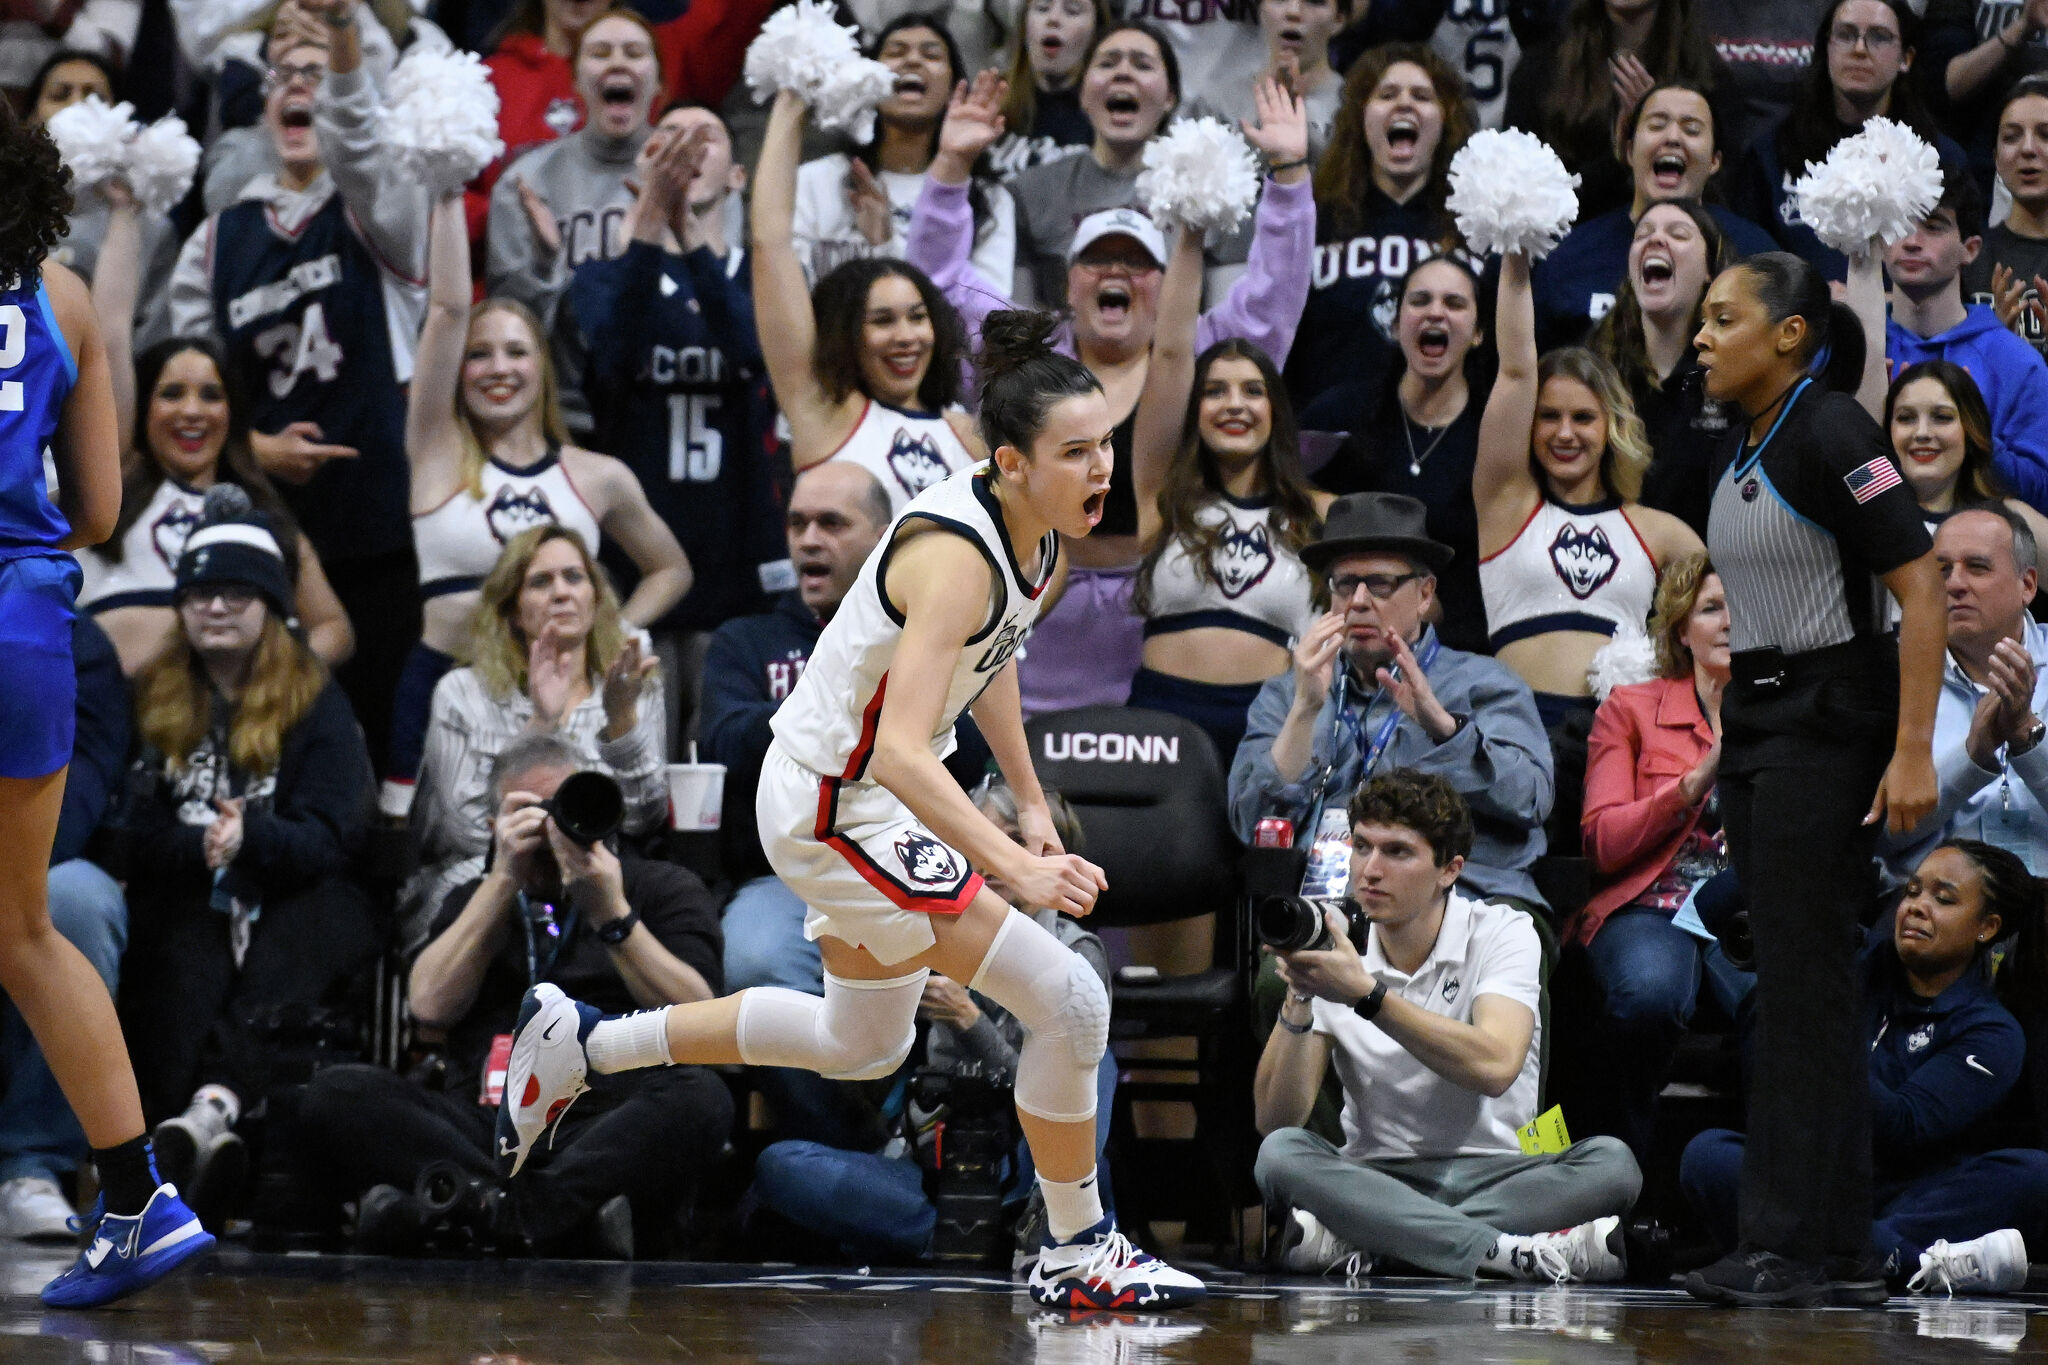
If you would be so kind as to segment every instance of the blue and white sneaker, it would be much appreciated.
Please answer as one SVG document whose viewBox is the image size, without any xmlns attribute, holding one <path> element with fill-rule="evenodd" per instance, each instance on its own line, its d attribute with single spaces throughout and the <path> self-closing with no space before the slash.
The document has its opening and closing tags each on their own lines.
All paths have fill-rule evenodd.
<svg viewBox="0 0 2048 1365">
<path fill-rule="evenodd" d="M 85 1222 L 95 1224 L 92 1241 L 73 1266 L 41 1290 L 41 1303 L 52 1308 L 89 1308 L 103 1305 L 148 1287 L 184 1263 L 212 1248 L 216 1241 L 179 1197 L 174 1185 L 160 1184 L 140 1215 L 120 1216 L 105 1214 L 103 1200 Z"/>
<path fill-rule="evenodd" d="M 1195 1277 L 1173 1268 L 1131 1244 L 1115 1226 L 1113 1214 L 1071 1240 L 1046 1247 L 1040 1253 L 1028 1279 L 1031 1296 L 1039 1304 L 1062 1309 L 1153 1309 L 1177 1307 L 1205 1299 L 1207 1287 Z"/>
<path fill-rule="evenodd" d="M 588 1087 L 585 1041 L 602 1016 L 597 1008 L 573 1001 L 556 985 L 543 983 L 528 990 L 518 1014 L 504 1088 L 496 1122 L 496 1155 L 501 1164 L 510 1159 L 509 1175 L 517 1175 L 538 1141 Z"/>
</svg>

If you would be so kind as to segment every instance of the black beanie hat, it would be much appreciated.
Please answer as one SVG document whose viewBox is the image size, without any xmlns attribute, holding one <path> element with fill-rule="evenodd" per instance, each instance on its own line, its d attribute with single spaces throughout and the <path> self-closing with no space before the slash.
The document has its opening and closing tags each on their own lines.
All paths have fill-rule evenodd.
<svg viewBox="0 0 2048 1365">
<path fill-rule="evenodd" d="M 199 526 L 189 536 L 176 568 L 176 586 L 180 597 L 189 589 L 210 585 L 241 585 L 255 590 L 281 619 L 289 620 L 294 614 L 294 594 L 282 551 L 266 517 L 254 511 L 249 495 L 237 485 L 220 483 L 207 491 Z"/>
</svg>

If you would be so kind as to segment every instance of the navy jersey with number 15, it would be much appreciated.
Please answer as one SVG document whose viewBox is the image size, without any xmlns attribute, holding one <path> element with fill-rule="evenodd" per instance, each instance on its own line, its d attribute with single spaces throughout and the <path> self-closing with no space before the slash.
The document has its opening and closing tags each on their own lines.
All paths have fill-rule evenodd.
<svg viewBox="0 0 2048 1365">
<path fill-rule="evenodd" d="M 60 418 L 65 401 L 77 378 L 76 365 L 50 305 L 48 295 L 39 278 L 25 286 L 12 286 L 0 291 L 0 563 L 27 555 L 55 553 L 69 529 L 68 522 L 49 500 L 45 479 L 44 452 Z"/>
<path fill-rule="evenodd" d="M 704 630 L 761 607 L 758 565 L 784 558 L 786 551 L 768 475 L 765 382 L 744 252 L 736 248 L 723 260 L 704 247 L 680 255 L 638 240 L 616 258 L 577 265 L 571 287 L 572 308 L 590 351 L 585 383 L 597 425 L 595 443 L 633 469 L 656 512 L 674 532 L 693 566 L 695 586 L 660 624 L 671 629 Z"/>
<path fill-rule="evenodd" d="M 355 447 L 358 457 L 328 460 L 306 485 L 279 484 L 284 496 L 320 555 L 331 563 L 409 549 L 409 472 L 404 451 L 405 400 L 395 369 L 383 272 L 336 193 L 296 229 L 287 231 L 262 199 L 245 199 L 221 211 L 211 225 L 207 259 L 217 329 L 241 383 L 252 431 L 276 433 L 294 421 L 316 422 L 324 442 Z"/>
</svg>

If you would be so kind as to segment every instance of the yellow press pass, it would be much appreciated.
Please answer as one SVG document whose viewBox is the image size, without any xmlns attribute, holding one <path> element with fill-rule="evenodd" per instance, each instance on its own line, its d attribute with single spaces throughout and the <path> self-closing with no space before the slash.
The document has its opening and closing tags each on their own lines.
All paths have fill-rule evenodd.
<svg viewBox="0 0 2048 1365">
<path fill-rule="evenodd" d="M 1516 1131 L 1522 1152 L 1527 1155 L 1540 1155 L 1561 1153 L 1568 1149 L 1571 1143 L 1560 1105 L 1553 1107 Z"/>
</svg>

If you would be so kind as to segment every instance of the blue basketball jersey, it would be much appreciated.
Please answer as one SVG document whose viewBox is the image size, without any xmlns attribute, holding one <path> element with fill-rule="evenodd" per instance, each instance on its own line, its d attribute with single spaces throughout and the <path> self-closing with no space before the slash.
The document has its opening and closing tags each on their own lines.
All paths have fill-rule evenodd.
<svg viewBox="0 0 2048 1365">
<path fill-rule="evenodd" d="M 40 276 L 31 283 L 0 290 L 0 563 L 31 554 L 55 552 L 71 528 L 47 495 L 44 453 L 58 425 L 64 404 L 77 379 L 77 366 L 56 319 Z"/>
<path fill-rule="evenodd" d="M 322 558 L 332 563 L 410 549 L 409 472 L 404 451 L 405 399 L 394 370 L 382 270 L 351 224 L 338 193 L 291 234 L 277 223 L 264 200 L 243 200 L 220 212 L 212 229 L 210 269 L 216 324 L 245 395 L 252 430 L 275 433 L 294 421 L 315 421 L 325 442 L 356 447 L 358 458 L 329 460 L 304 486 L 281 482 L 279 489 Z"/>
</svg>

